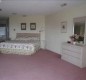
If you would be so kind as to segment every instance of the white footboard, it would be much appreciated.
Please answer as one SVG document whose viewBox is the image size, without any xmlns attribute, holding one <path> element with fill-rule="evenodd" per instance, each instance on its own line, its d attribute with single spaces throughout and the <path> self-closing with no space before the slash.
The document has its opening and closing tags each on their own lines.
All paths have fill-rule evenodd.
<svg viewBox="0 0 86 80">
<path fill-rule="evenodd" d="M 16 43 L 18 44 L 10 43 L 0 43 L 0 49 L 1 53 L 10 54 L 10 53 L 13 54 L 19 54 L 26 55 L 30 55 L 36 52 L 35 45 L 33 44 L 22 44 Z"/>
</svg>

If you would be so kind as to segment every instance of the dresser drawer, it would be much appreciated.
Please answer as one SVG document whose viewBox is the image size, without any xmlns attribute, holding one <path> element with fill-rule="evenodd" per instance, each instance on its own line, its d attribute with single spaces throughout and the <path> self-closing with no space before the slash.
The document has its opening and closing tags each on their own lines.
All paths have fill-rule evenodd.
<svg viewBox="0 0 86 80">
<path fill-rule="evenodd" d="M 81 45 L 81 46 L 79 45 L 75 45 L 67 43 L 63 43 L 62 46 L 62 52 L 61 56 L 63 56 L 60 58 L 75 65 L 80 67 L 81 68 L 86 67 L 86 45 Z"/>
<path fill-rule="evenodd" d="M 75 52 L 76 53 L 81 53 L 82 49 L 81 47 L 73 45 L 68 44 L 64 45 L 63 43 L 62 48 L 64 49 Z"/>
<path fill-rule="evenodd" d="M 62 59 L 73 64 L 77 66 L 82 67 L 81 64 L 81 60 L 78 58 L 76 58 L 72 56 L 70 56 L 66 54 L 62 54 Z"/>
<path fill-rule="evenodd" d="M 82 57 L 81 53 L 74 52 L 69 50 L 63 49 L 62 50 L 62 54 L 66 54 L 70 56 L 74 56 L 73 57 L 81 59 L 81 55 Z"/>
</svg>

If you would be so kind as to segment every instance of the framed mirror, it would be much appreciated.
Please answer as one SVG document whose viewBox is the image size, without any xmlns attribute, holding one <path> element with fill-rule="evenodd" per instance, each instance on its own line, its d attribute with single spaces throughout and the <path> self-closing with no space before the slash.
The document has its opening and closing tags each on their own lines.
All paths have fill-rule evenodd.
<svg viewBox="0 0 86 80">
<path fill-rule="evenodd" d="M 74 31 L 74 35 L 77 35 L 78 38 L 77 41 L 82 43 L 83 45 L 85 41 L 84 37 L 85 33 L 85 19 L 86 17 L 78 17 L 80 18 L 75 18 L 73 19 L 74 23 L 74 29 L 73 27 Z"/>
</svg>

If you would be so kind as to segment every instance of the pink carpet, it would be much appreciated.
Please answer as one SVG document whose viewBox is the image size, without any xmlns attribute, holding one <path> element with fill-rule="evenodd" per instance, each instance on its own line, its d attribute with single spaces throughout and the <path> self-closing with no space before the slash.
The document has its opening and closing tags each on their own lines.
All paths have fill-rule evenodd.
<svg viewBox="0 0 86 80">
<path fill-rule="evenodd" d="M 12 55 L 0 54 L 0 80 L 86 80 L 86 68 L 80 69 L 80 68 L 69 63 L 64 61 L 59 58 L 60 56 L 54 53 L 47 50 L 39 50 L 37 53 L 31 56 L 14 55 Z"/>
</svg>

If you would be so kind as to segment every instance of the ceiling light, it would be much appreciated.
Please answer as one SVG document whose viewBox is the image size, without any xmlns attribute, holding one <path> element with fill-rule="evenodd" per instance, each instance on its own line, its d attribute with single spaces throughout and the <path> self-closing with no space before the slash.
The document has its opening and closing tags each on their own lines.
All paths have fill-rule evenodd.
<svg viewBox="0 0 86 80">
<path fill-rule="evenodd" d="M 1 0 L 0 0 L 0 4 L 1 2 Z"/>
<path fill-rule="evenodd" d="M 64 3 L 59 6 L 63 7 L 67 6 L 67 3 Z"/>
</svg>

